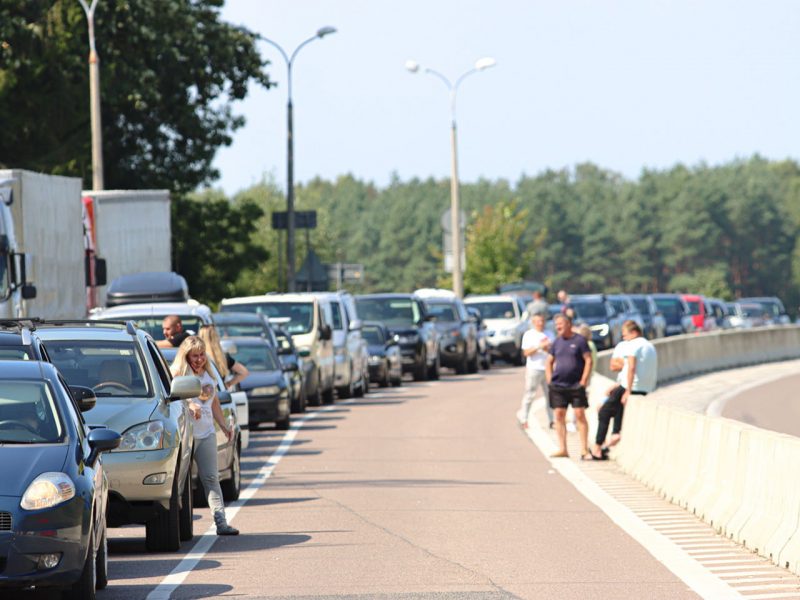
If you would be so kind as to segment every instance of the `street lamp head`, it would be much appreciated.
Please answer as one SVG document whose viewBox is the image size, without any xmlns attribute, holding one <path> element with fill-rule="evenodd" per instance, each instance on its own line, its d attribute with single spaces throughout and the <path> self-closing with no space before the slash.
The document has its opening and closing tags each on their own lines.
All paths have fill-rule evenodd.
<svg viewBox="0 0 800 600">
<path fill-rule="evenodd" d="M 418 63 L 415 61 L 411 59 L 410 59 L 405 62 L 405 67 L 408 71 L 412 73 L 416 73 L 418 72 L 420 67 Z"/>
<path fill-rule="evenodd" d="M 492 67 L 496 65 L 496 59 L 489 57 L 484 57 L 477 60 L 475 64 L 475 69 L 480 70 L 484 70 Z"/>
<path fill-rule="evenodd" d="M 317 37 L 322 38 L 326 35 L 335 33 L 337 31 L 335 27 L 327 26 L 318 29 L 316 33 Z"/>
</svg>

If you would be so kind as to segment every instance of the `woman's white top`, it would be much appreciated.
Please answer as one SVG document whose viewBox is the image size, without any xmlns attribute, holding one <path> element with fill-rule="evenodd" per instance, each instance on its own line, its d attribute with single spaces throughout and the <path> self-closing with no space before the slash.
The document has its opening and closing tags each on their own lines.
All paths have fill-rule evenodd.
<svg viewBox="0 0 800 600">
<path fill-rule="evenodd" d="M 216 394 L 216 383 L 208 373 L 204 371 L 202 376 L 200 376 L 201 386 L 205 386 L 210 385 L 213 392 L 206 401 L 199 398 L 193 398 L 189 401 L 200 408 L 200 418 L 194 421 L 194 438 L 201 440 L 215 434 L 214 419 L 212 409 L 213 399 Z"/>
</svg>

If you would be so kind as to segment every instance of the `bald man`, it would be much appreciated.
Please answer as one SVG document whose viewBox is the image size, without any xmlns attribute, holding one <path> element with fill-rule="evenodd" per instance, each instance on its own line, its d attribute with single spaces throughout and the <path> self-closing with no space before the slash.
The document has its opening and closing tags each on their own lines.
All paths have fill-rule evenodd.
<svg viewBox="0 0 800 600">
<path fill-rule="evenodd" d="M 189 335 L 183 328 L 181 318 L 177 315 L 169 315 L 162 320 L 162 329 L 165 339 L 158 341 L 156 346 L 163 348 L 178 347 Z"/>
</svg>

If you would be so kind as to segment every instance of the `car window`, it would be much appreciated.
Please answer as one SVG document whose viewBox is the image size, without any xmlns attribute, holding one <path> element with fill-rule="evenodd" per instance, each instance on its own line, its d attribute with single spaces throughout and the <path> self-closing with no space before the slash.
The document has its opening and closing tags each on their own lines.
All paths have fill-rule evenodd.
<svg viewBox="0 0 800 600">
<path fill-rule="evenodd" d="M 21 346 L 0 346 L 0 360 L 33 360 L 35 358 L 30 347 L 19 345 Z"/>
<path fill-rule="evenodd" d="M 142 329 L 148 333 L 157 341 L 164 339 L 162 323 L 164 318 L 168 315 L 158 315 L 160 316 L 140 317 L 130 316 L 114 317 L 115 320 L 133 321 L 137 328 Z M 181 321 L 184 331 L 186 331 L 191 335 L 197 334 L 204 323 L 201 318 L 194 316 L 180 315 Z"/>
<path fill-rule="evenodd" d="M 81 411 L 77 406 L 67 383 L 59 375 L 58 380 L 62 387 L 62 391 L 65 396 L 67 401 L 65 402 L 69 418 L 71 418 L 77 432 L 78 438 L 82 446 L 84 445 L 86 434 L 86 426 Z M 88 450 L 88 448 L 84 448 L 84 452 Z"/>
<path fill-rule="evenodd" d="M 301 334 L 310 332 L 313 326 L 314 302 L 280 302 L 258 301 L 246 303 L 238 303 L 234 305 L 223 305 L 220 311 L 250 312 L 264 315 L 268 318 L 289 318 L 288 322 L 283 325 L 290 333 Z"/>
<path fill-rule="evenodd" d="M 332 321 L 332 325 L 334 330 L 343 330 L 343 320 L 341 314 L 341 305 L 337 302 L 331 302 Z"/>
<path fill-rule="evenodd" d="M 259 337 L 264 336 L 265 332 L 264 327 L 258 324 L 229 324 L 221 325 L 217 324 L 216 326 L 220 336 L 223 337 Z"/>
<path fill-rule="evenodd" d="M 412 326 L 420 321 L 422 313 L 421 308 L 413 298 L 357 298 L 356 303 L 358 312 L 363 319 L 382 322 L 390 326 Z"/>
<path fill-rule="evenodd" d="M 274 356 L 274 352 L 268 345 L 251 345 L 237 344 L 237 352 L 233 355 L 236 360 L 252 371 L 267 371 L 278 370 L 277 362 Z"/>
<path fill-rule="evenodd" d="M 575 316 L 580 319 L 593 318 L 605 318 L 607 315 L 606 305 L 602 302 L 574 302 L 569 305 L 575 312 Z"/>
<path fill-rule="evenodd" d="M 427 305 L 428 307 L 428 313 L 434 316 L 439 322 L 455 322 L 459 321 L 459 317 L 455 305 L 449 302 L 431 302 L 429 301 Z"/>
<path fill-rule="evenodd" d="M 147 343 L 147 347 L 156 368 L 156 372 L 161 383 L 165 394 L 168 394 L 171 389 L 171 372 L 162 353 L 149 341 Z"/>
<path fill-rule="evenodd" d="M 513 303 L 509 301 L 482 301 L 480 302 L 469 302 L 467 306 L 479 309 L 482 319 L 514 319 L 514 310 Z"/>
<path fill-rule="evenodd" d="M 689 309 L 688 314 L 693 315 L 701 315 L 700 301 L 687 301 L 688 309 Z"/>
<path fill-rule="evenodd" d="M 65 430 L 50 387 L 45 381 L 23 381 L 5 380 L 0 382 L 0 443 L 7 444 L 62 443 L 65 438 Z"/>
<path fill-rule="evenodd" d="M 381 345 L 385 343 L 385 342 L 382 330 L 380 328 L 371 326 L 363 326 L 361 331 L 362 337 L 366 340 L 369 345 Z"/>
<path fill-rule="evenodd" d="M 681 314 L 681 305 L 679 301 L 675 299 L 665 298 L 656 298 L 655 303 L 658 310 L 667 318 L 678 318 Z"/>
</svg>

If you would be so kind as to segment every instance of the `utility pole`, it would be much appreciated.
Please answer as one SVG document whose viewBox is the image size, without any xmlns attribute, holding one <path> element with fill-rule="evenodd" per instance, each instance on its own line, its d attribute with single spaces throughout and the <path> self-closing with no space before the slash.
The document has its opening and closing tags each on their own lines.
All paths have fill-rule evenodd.
<svg viewBox="0 0 800 600">
<path fill-rule="evenodd" d="M 94 15 L 98 0 L 92 0 L 91 5 L 87 5 L 86 0 L 79 0 L 87 18 L 90 51 L 89 56 L 90 96 L 92 155 L 93 190 L 99 191 L 104 189 L 104 178 L 100 105 L 100 88 L 99 57 L 96 50 L 94 27 Z"/>
</svg>

